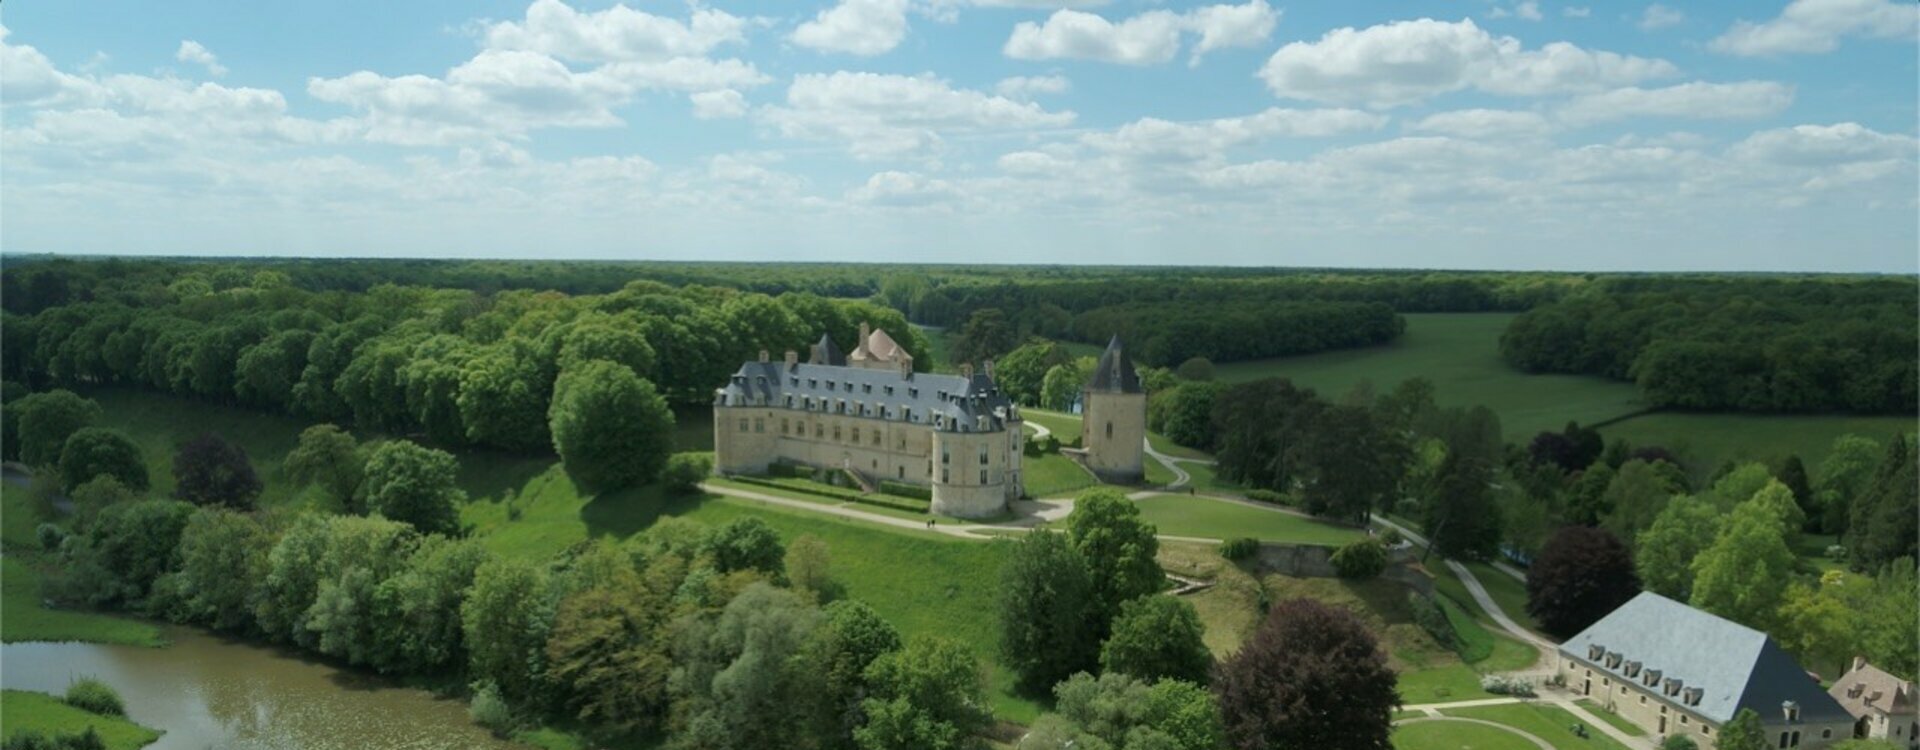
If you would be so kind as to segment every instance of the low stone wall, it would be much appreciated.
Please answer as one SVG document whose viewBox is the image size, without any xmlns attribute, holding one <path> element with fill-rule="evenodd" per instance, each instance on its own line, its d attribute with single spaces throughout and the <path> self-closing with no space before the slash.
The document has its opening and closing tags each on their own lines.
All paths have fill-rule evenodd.
<svg viewBox="0 0 1920 750">
<path fill-rule="evenodd" d="M 1253 560 L 1259 569 L 1292 577 L 1334 578 L 1339 576 L 1329 559 L 1336 548 L 1318 545 L 1261 542 Z M 1410 567 L 1417 557 L 1409 544 L 1389 550 L 1389 564 L 1379 577 L 1403 584 L 1426 596 L 1430 596 L 1435 592 L 1432 579 Z"/>
</svg>

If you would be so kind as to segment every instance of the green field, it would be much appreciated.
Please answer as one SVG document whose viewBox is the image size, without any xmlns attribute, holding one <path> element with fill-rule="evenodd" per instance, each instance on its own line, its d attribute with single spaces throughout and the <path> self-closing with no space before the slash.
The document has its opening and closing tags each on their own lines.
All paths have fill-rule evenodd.
<svg viewBox="0 0 1920 750">
<path fill-rule="evenodd" d="M 1399 750 L 1535 750 L 1536 745 L 1519 735 L 1492 727 L 1466 722 L 1437 719 L 1396 726 L 1392 736 L 1393 746 Z"/>
<path fill-rule="evenodd" d="M 110 750 L 132 750 L 150 744 L 159 738 L 160 733 L 121 718 L 98 715 L 68 705 L 53 696 L 41 693 L 8 689 L 0 693 L 0 725 L 9 737 L 18 732 L 33 730 L 49 735 L 78 734 L 91 725 Z"/>
<path fill-rule="evenodd" d="M 1799 455 L 1811 473 L 1828 454 L 1835 437 L 1852 432 L 1884 443 L 1898 432 L 1914 433 L 1916 419 L 1897 416 L 1851 416 L 1728 414 L 1704 414 L 1663 412 L 1643 415 L 1600 428 L 1607 440 L 1620 438 L 1637 445 L 1661 445 L 1678 454 L 1696 480 L 1706 479 L 1725 461 L 1770 461 L 1790 455 Z"/>
<path fill-rule="evenodd" d="M 1033 498 L 1044 498 L 1070 495 L 1081 489 L 1097 485 L 1097 481 L 1086 469 L 1069 457 L 1059 454 L 1049 454 L 1038 457 L 1022 457 L 1023 482 L 1027 496 Z"/>
<path fill-rule="evenodd" d="M 1159 494 L 1136 500 L 1145 520 L 1155 524 L 1161 534 L 1218 539 L 1250 537 L 1271 541 L 1338 546 L 1362 537 L 1363 533 L 1357 528 L 1206 497 L 1181 494 Z"/>
<path fill-rule="evenodd" d="M 1581 699 L 1577 701 L 1582 707 L 1609 724 L 1632 736 L 1644 736 L 1647 730 L 1638 726 L 1593 701 L 1589 699 Z"/>
<path fill-rule="evenodd" d="M 1443 710 L 1444 715 L 1486 720 L 1514 727 L 1542 738 L 1559 750 L 1625 750 L 1622 745 L 1609 737 L 1597 728 L 1588 728 L 1588 737 L 1582 739 L 1569 729 L 1573 724 L 1586 724 L 1563 709 L 1535 703 L 1514 704 Z"/>
</svg>

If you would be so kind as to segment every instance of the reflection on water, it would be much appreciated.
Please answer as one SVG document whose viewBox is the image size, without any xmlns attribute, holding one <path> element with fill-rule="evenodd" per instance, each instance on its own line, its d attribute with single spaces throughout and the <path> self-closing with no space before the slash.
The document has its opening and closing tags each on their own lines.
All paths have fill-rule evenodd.
<svg viewBox="0 0 1920 750">
<path fill-rule="evenodd" d="M 273 649 L 220 638 L 195 629 L 170 628 L 163 634 L 172 644 L 164 649 L 75 643 L 11 643 L 0 646 L 0 681 L 6 688 L 61 693 L 75 676 L 96 676 L 119 690 L 132 720 L 166 732 L 149 750 L 500 750 L 521 746 L 496 739 L 469 721 L 462 701 L 440 699 L 423 690 L 400 687 L 368 675 L 310 661 Z"/>
</svg>

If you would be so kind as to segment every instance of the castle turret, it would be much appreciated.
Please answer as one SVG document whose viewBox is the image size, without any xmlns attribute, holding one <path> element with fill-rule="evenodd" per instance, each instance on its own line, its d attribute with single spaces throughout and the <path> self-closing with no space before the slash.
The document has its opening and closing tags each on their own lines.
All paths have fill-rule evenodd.
<svg viewBox="0 0 1920 750">
<path fill-rule="evenodd" d="M 1119 484 L 1137 484 L 1144 480 L 1144 443 L 1146 431 L 1146 394 L 1133 364 L 1116 334 L 1102 354 L 1083 393 L 1083 442 L 1087 465 L 1102 481 Z"/>
</svg>

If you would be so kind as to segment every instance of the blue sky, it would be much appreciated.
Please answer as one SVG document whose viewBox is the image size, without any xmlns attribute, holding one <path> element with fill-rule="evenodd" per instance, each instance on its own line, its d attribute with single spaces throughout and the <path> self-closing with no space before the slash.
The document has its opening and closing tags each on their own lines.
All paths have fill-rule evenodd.
<svg viewBox="0 0 1920 750">
<path fill-rule="evenodd" d="M 1691 5 L 1493 0 L 1447 3 L 1152 2 L 1145 0 L 829 0 L 805 3 L 516 1 L 466 3 L 14 2 L 0 16 L 0 243 L 7 252 L 158 254 L 1186 264 L 1550 269 L 1916 271 L 1920 201 L 1915 161 L 1917 5 L 1893 0 L 1802 0 Z"/>
</svg>

